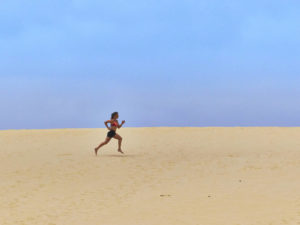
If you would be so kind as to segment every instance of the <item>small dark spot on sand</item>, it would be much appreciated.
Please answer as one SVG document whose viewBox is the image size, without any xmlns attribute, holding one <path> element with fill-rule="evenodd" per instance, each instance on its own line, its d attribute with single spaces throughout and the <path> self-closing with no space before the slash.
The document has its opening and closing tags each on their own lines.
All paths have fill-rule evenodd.
<svg viewBox="0 0 300 225">
<path fill-rule="evenodd" d="M 170 197 L 172 195 L 166 194 L 161 194 L 160 197 Z"/>
<path fill-rule="evenodd" d="M 239 180 L 239 182 L 242 182 L 242 180 Z"/>
<path fill-rule="evenodd" d="M 209 194 L 208 197 L 211 197 Z"/>
</svg>

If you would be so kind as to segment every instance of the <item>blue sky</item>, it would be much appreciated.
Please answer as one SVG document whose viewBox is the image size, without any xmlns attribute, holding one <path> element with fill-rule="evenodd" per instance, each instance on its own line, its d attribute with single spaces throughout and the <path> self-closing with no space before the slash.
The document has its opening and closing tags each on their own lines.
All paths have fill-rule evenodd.
<svg viewBox="0 0 300 225">
<path fill-rule="evenodd" d="M 300 1 L 232 0 L 177 1 L 153 0 L 102 1 L 82 0 L 20 1 L 13 0 L 0 2 L 0 129 L 78 128 L 87 127 L 103 127 L 103 121 L 109 118 L 112 111 L 120 111 L 120 119 L 125 119 L 129 127 L 142 126 L 300 126 Z"/>
</svg>

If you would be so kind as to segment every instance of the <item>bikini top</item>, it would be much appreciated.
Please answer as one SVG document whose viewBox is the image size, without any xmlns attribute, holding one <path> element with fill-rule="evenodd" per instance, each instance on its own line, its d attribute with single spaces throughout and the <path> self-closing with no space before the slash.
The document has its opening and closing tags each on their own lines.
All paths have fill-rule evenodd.
<svg viewBox="0 0 300 225">
<path fill-rule="evenodd" d="M 119 124 L 115 121 L 111 123 L 112 128 L 113 127 L 117 127 L 118 125 Z"/>
</svg>

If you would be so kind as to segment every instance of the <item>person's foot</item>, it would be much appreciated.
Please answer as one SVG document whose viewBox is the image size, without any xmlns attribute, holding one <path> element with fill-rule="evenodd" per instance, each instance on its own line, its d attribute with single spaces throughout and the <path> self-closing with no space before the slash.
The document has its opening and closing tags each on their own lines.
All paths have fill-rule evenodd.
<svg viewBox="0 0 300 225">
<path fill-rule="evenodd" d="M 96 157 L 97 155 L 98 148 L 95 148 L 94 150 L 95 152 Z"/>
<path fill-rule="evenodd" d="M 118 153 L 119 152 L 123 154 L 125 153 L 120 149 L 118 149 Z"/>
</svg>

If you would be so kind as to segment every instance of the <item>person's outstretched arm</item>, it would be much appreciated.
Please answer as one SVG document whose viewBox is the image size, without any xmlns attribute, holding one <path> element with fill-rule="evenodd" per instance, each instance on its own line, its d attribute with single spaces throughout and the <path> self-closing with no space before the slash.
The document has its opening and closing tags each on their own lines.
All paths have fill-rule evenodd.
<svg viewBox="0 0 300 225">
<path fill-rule="evenodd" d="M 121 128 L 122 126 L 125 122 L 125 121 L 124 119 L 120 125 L 118 125 L 118 128 Z"/>
</svg>

